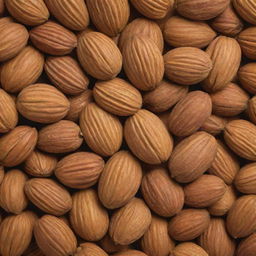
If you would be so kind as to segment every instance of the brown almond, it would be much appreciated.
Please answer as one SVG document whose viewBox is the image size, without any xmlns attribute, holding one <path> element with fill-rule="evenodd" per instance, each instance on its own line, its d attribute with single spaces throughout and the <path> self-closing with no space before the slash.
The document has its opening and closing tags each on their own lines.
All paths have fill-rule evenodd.
<svg viewBox="0 0 256 256">
<path fill-rule="evenodd" d="M 124 245 L 120 245 L 115 243 L 114 242 L 109 235 L 110 234 L 106 234 L 103 239 L 99 242 L 102 249 L 106 252 L 111 254 L 112 253 L 123 251 L 129 249 L 129 246 Z"/>
<path fill-rule="evenodd" d="M 170 256 L 209 256 L 209 255 L 203 248 L 196 244 L 191 242 L 183 242 L 185 243 L 181 243 L 176 246 L 173 251 L 171 255 L 170 253 Z"/>
<path fill-rule="evenodd" d="M 247 109 L 247 113 L 249 117 L 250 120 L 255 124 L 256 124 L 256 98 L 255 96 L 251 98 L 248 103 Z"/>
<path fill-rule="evenodd" d="M 2 166 L 0 166 L 0 184 L 1 184 L 4 178 L 5 172 L 4 167 Z"/>
<path fill-rule="evenodd" d="M 102 249 L 97 245 L 93 243 L 84 243 L 80 244 L 74 256 L 108 256 L 108 254 Z"/>
<path fill-rule="evenodd" d="M 227 122 L 228 121 L 224 118 L 214 115 L 210 115 L 210 116 L 203 124 L 200 129 L 201 130 L 209 133 L 215 136 L 221 133 L 224 129 Z"/>
<path fill-rule="evenodd" d="M 248 58 L 254 60 L 256 59 L 255 49 L 255 43 L 256 39 L 255 35 L 256 27 L 249 27 L 241 32 L 238 36 L 238 39 L 237 39 L 241 47 L 243 54 Z"/>
<path fill-rule="evenodd" d="M 232 2 L 238 14 L 246 21 L 252 24 L 256 25 L 256 20 L 255 22 L 256 14 L 256 4 L 254 1 L 248 0 L 233 0 Z"/>
<path fill-rule="evenodd" d="M 256 67 L 256 63 L 252 62 L 253 63 L 249 63 L 241 67 L 238 72 L 238 78 L 243 88 L 250 93 L 255 94 L 256 94 L 256 78 L 255 73 Z"/>
<path fill-rule="evenodd" d="M 254 256 L 256 252 L 256 233 L 254 233 L 248 237 L 240 242 L 238 247 L 237 250 L 237 256 Z"/>
<path fill-rule="evenodd" d="M 121 251 L 115 254 L 112 255 L 115 256 L 149 256 L 147 255 L 146 254 L 142 252 L 137 250 L 134 250 L 130 249 L 132 250 L 127 250 Z"/>
</svg>

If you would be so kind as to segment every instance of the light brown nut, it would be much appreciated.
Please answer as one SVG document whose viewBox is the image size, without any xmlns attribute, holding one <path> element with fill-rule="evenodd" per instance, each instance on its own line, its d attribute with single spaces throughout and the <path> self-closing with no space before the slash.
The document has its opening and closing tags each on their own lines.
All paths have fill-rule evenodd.
<svg viewBox="0 0 256 256">
<path fill-rule="evenodd" d="M 4 167 L 2 166 L 0 166 L 0 184 L 1 184 L 4 178 L 5 172 Z"/>
<path fill-rule="evenodd" d="M 241 67 L 238 72 L 238 78 L 242 87 L 250 93 L 255 94 L 256 94 L 256 63 L 252 62 L 253 63 L 249 63 Z"/>
<path fill-rule="evenodd" d="M 227 122 L 228 121 L 224 118 L 214 115 L 210 115 L 210 116 L 203 124 L 200 129 L 201 130 L 209 133 L 215 136 L 221 133 L 224 129 Z"/>
<path fill-rule="evenodd" d="M 171 255 L 170 253 L 170 256 L 209 256 L 209 255 L 203 248 L 196 244 L 191 242 L 183 242 L 185 243 L 181 243 L 176 246 L 173 251 Z"/>
<path fill-rule="evenodd" d="M 255 96 L 251 98 L 248 103 L 247 109 L 247 113 L 249 117 L 250 121 L 252 121 L 255 125 L 256 123 L 256 98 Z"/>
<path fill-rule="evenodd" d="M 115 256 L 149 256 L 144 253 L 140 251 L 136 250 L 123 250 L 125 251 L 121 251 L 115 254 L 112 255 Z"/>
<path fill-rule="evenodd" d="M 238 14 L 246 21 L 252 24 L 256 25 L 256 19 L 255 21 L 256 15 L 256 3 L 252 0 L 233 0 L 232 2 Z"/>
<path fill-rule="evenodd" d="M 88 242 L 80 244 L 76 251 L 75 256 L 108 256 L 108 255 L 102 248 L 97 245 L 93 243 L 89 243 Z"/>
<path fill-rule="evenodd" d="M 249 27 L 241 32 L 238 36 L 238 39 L 237 39 L 239 43 L 243 53 L 247 58 L 254 60 L 256 60 L 256 56 L 255 51 L 256 47 L 255 46 L 256 38 L 255 34 L 256 30 L 256 27 Z"/>
<path fill-rule="evenodd" d="M 248 237 L 240 242 L 238 247 L 237 250 L 237 256 L 254 256 L 256 252 L 256 233 L 254 233 Z"/>
<path fill-rule="evenodd" d="M 114 242 L 108 234 L 107 235 L 106 234 L 102 240 L 101 239 L 99 243 L 102 249 L 106 252 L 112 254 L 110 253 L 114 253 L 122 251 L 129 249 L 129 246 L 124 245 L 120 245 L 115 243 Z"/>
</svg>

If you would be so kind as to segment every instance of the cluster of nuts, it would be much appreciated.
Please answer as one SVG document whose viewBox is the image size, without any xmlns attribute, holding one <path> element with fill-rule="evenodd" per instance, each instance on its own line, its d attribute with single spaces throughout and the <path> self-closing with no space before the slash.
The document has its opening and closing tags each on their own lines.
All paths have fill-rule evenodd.
<svg viewBox="0 0 256 256">
<path fill-rule="evenodd" d="M 256 95 L 256 26 L 256 0 L 0 0 L 0 219 L 0 256 L 7 256 L 256 256 Z"/>
</svg>

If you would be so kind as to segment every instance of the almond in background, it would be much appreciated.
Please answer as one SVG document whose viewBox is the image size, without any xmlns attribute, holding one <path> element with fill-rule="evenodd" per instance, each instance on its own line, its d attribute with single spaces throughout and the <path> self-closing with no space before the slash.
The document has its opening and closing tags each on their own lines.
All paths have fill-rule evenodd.
<svg viewBox="0 0 256 256">
<path fill-rule="evenodd" d="M 94 243 L 89 243 L 88 242 L 80 244 L 78 248 L 77 249 L 75 256 L 108 256 L 108 255 L 103 249 Z"/>
<path fill-rule="evenodd" d="M 226 119 L 215 115 L 211 115 L 203 124 L 200 129 L 201 130 L 209 133 L 215 136 L 221 133 L 224 129 L 227 122 L 227 120 Z"/>
<path fill-rule="evenodd" d="M 237 250 L 237 256 L 254 256 L 256 252 L 256 233 L 253 233 L 253 234 L 249 236 L 245 239 L 240 242 L 238 247 Z"/>
<path fill-rule="evenodd" d="M 170 255 L 171 256 L 209 256 L 209 255 L 203 248 L 196 244 L 191 242 L 183 242 L 185 243 L 181 243 L 176 246 L 173 251 Z"/>
<path fill-rule="evenodd" d="M 238 14 L 246 21 L 252 24 L 256 25 L 256 20 L 255 22 L 256 14 L 256 3 L 252 1 L 248 0 L 245 1 L 241 0 L 233 0 L 233 5 Z"/>
<path fill-rule="evenodd" d="M 256 94 L 256 85 L 255 87 L 256 81 L 255 71 L 256 69 L 256 65 L 254 62 L 243 65 L 242 68 L 241 66 L 238 72 L 238 78 L 242 87 L 247 91 L 252 94 Z"/>
</svg>

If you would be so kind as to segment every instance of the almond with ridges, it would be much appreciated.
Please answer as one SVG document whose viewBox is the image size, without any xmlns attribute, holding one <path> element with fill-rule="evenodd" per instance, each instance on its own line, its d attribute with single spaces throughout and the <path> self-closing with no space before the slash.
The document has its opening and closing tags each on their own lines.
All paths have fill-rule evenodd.
<svg viewBox="0 0 256 256">
<path fill-rule="evenodd" d="M 108 254 L 100 247 L 93 243 L 87 243 L 89 242 L 80 244 L 76 251 L 75 256 L 108 256 Z"/>
<path fill-rule="evenodd" d="M 183 242 L 185 243 L 181 243 L 176 246 L 173 251 L 170 255 L 171 256 L 209 256 L 208 254 L 203 248 L 196 244 L 191 242 Z"/>
<path fill-rule="evenodd" d="M 256 94 L 256 77 L 255 73 L 256 67 L 256 63 L 252 62 L 253 63 L 249 63 L 241 67 L 238 72 L 238 78 L 243 88 L 250 93 L 255 94 Z"/>
<path fill-rule="evenodd" d="M 0 185 L 2 183 L 5 173 L 5 171 L 3 166 L 0 166 Z"/>
<path fill-rule="evenodd" d="M 248 103 L 247 109 L 247 113 L 249 117 L 250 120 L 255 124 L 256 124 L 256 98 L 255 96 L 251 98 Z"/>
<path fill-rule="evenodd" d="M 224 129 L 227 122 L 227 120 L 225 118 L 214 115 L 211 115 L 203 124 L 200 129 L 201 130 L 209 133 L 215 136 L 221 133 Z"/>
<path fill-rule="evenodd" d="M 131 250 L 127 250 L 121 251 L 115 254 L 112 255 L 115 256 L 149 256 L 144 253 L 140 251 L 136 250 L 129 249 Z"/>
<path fill-rule="evenodd" d="M 256 233 L 254 233 L 248 237 L 240 242 L 237 251 L 237 256 L 254 256 L 256 252 Z"/>
<path fill-rule="evenodd" d="M 105 252 L 106 252 L 110 254 L 113 253 L 126 250 L 129 249 L 129 245 L 121 245 L 114 243 L 114 242 L 109 235 L 110 234 L 106 234 L 102 240 L 101 239 L 99 243 L 101 247 Z"/>
<path fill-rule="evenodd" d="M 256 14 L 256 4 L 254 1 L 250 0 L 233 0 L 232 2 L 234 7 L 239 15 L 246 21 L 252 24 L 256 25 L 256 20 L 255 22 Z"/>
</svg>

